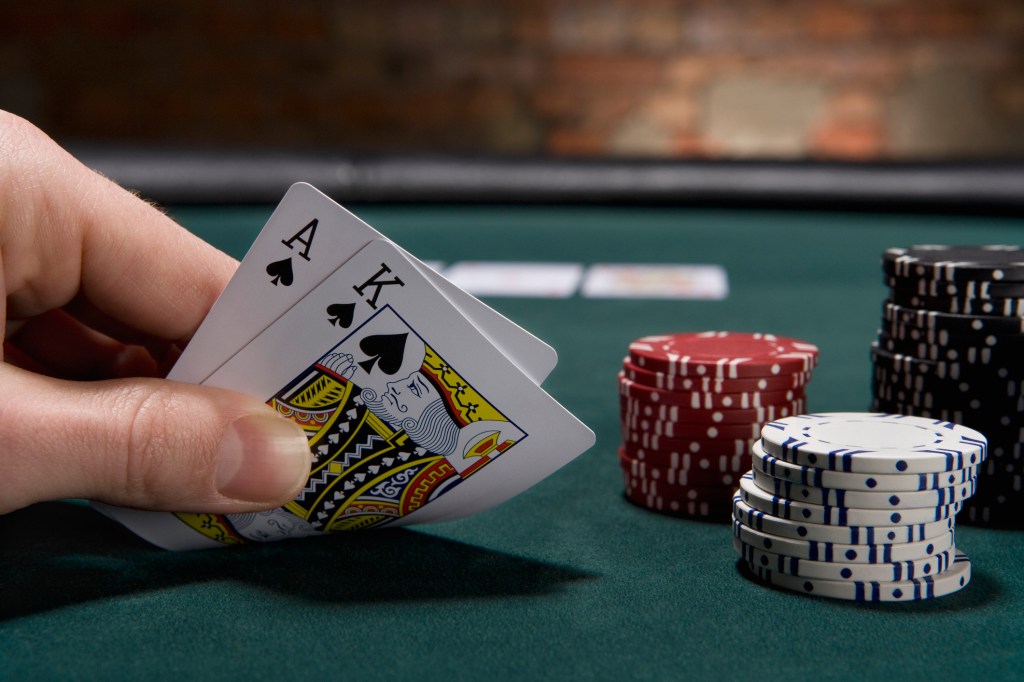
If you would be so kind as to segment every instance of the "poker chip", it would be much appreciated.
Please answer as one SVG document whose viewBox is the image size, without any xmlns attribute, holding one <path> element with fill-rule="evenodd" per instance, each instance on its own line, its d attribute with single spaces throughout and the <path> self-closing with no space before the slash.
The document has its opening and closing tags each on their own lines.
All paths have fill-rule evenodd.
<svg viewBox="0 0 1024 682">
<path fill-rule="evenodd" d="M 841 581 L 897 581 L 935 576 L 949 569 L 955 556 L 956 549 L 948 549 L 925 558 L 885 563 L 855 563 L 844 561 L 814 561 L 787 556 L 758 549 L 734 537 L 732 546 L 751 569 L 763 569 L 794 577 Z"/>
<path fill-rule="evenodd" d="M 621 448 L 632 458 L 658 466 L 698 466 L 702 468 L 710 468 L 709 462 L 718 460 L 735 459 L 740 462 L 741 471 L 746 471 L 749 467 L 749 462 L 751 442 L 746 440 L 721 440 L 712 442 L 686 441 L 684 447 L 655 449 L 624 442 Z"/>
<path fill-rule="evenodd" d="M 759 432 L 762 422 L 719 423 L 707 421 L 700 423 L 680 423 L 649 418 L 635 413 L 622 413 L 621 418 L 621 423 L 625 437 L 629 435 L 628 441 L 635 436 L 653 435 L 673 439 L 687 439 L 692 438 L 688 434 L 697 429 L 705 431 L 714 428 L 725 430 L 741 429 L 745 431 L 752 429 Z"/>
<path fill-rule="evenodd" d="M 998 346 L 1004 346 L 1015 349 L 1024 346 L 1024 334 L 1006 333 L 994 333 L 983 330 L 973 331 L 940 329 L 923 327 L 883 319 L 882 330 L 894 339 L 905 342 L 910 341 L 946 348 L 956 348 L 963 346 L 980 348 L 994 348 Z"/>
<path fill-rule="evenodd" d="M 999 337 L 992 335 L 974 341 L 967 339 L 951 339 L 944 343 L 936 341 L 895 336 L 880 328 L 877 338 L 877 348 L 893 355 L 904 355 L 930 362 L 957 363 L 966 366 L 972 365 L 1010 367 L 1021 364 L 1020 358 L 1024 349 L 1024 336 L 1015 337 L 1015 342 L 1009 341 L 1008 337 L 1003 339 L 1003 343 L 998 345 Z"/>
<path fill-rule="evenodd" d="M 978 492 L 979 468 L 989 455 L 989 443 L 980 432 L 953 422 L 904 415 L 872 412 L 802 414 L 765 424 L 760 439 L 751 446 L 751 470 L 743 475 L 732 503 L 734 546 L 751 578 L 768 584 L 825 597 L 879 601 L 909 601 L 941 596 L 961 589 L 969 579 L 969 560 L 955 548 L 955 516 Z M 963 562 L 968 566 L 965 580 Z"/>
<path fill-rule="evenodd" d="M 907 248 L 888 248 L 882 255 L 882 268 L 887 275 L 953 282 L 972 281 L 1024 281 L 1024 250 L 1015 245 L 956 246 L 945 245 L 923 245 Z"/>
<path fill-rule="evenodd" d="M 798 372 L 773 376 L 742 378 L 726 378 L 718 379 L 706 376 L 683 376 L 650 371 L 634 365 L 627 356 L 623 361 L 623 374 L 629 379 L 637 384 L 670 391 L 716 393 L 733 393 L 775 391 L 797 389 L 806 386 L 811 376 L 811 372 Z"/>
<path fill-rule="evenodd" d="M 978 470 L 975 493 L 965 504 L 967 522 L 996 527 L 1024 527 L 1024 516 L 1017 510 L 1024 501 L 1024 490 L 1014 478 L 1019 475 L 1024 426 L 1024 250 L 1019 246 L 923 246 L 887 249 L 881 259 L 884 280 L 889 288 L 888 298 L 883 304 L 880 330 L 870 352 L 873 365 L 872 384 L 872 409 L 956 422 L 984 434 L 988 442 L 988 459 Z"/>
<path fill-rule="evenodd" d="M 798 399 L 779 404 L 743 409 L 715 408 L 709 409 L 691 408 L 678 405 L 667 405 L 654 403 L 632 397 L 620 396 L 620 407 L 624 415 L 642 417 L 669 423 L 710 424 L 737 424 L 762 423 L 804 412 L 805 399 Z"/>
<path fill-rule="evenodd" d="M 891 563 L 903 561 L 926 559 L 952 548 L 954 543 L 952 531 L 948 531 L 936 537 L 914 542 L 879 544 L 850 544 L 783 538 L 749 528 L 739 520 L 733 519 L 733 535 L 747 545 L 783 556 L 814 561 L 835 562 L 839 560 L 850 563 Z"/>
<path fill-rule="evenodd" d="M 882 492 L 851 490 L 805 486 L 794 482 L 777 479 L 754 468 L 751 473 L 754 484 L 762 490 L 776 496 L 800 500 L 815 504 L 836 507 L 856 507 L 866 509 L 901 509 L 939 507 L 958 502 L 963 502 L 975 493 L 976 479 L 972 478 L 964 483 L 955 486 L 911 492 Z"/>
<path fill-rule="evenodd" d="M 761 580 L 773 586 L 800 593 L 822 597 L 862 602 L 891 602 L 918 601 L 945 596 L 958 592 L 971 581 L 971 562 L 965 553 L 956 551 L 953 556 L 951 566 L 943 572 L 914 579 L 881 581 L 867 579 L 851 581 L 801 577 L 790 575 L 764 567 L 748 565 L 749 569 Z"/>
<path fill-rule="evenodd" d="M 644 431 L 630 431 L 624 435 L 625 441 L 635 445 L 659 449 L 671 447 L 684 447 L 679 444 L 693 439 L 712 440 L 721 438 L 751 441 L 760 437 L 761 424 L 720 424 L 700 425 L 674 424 L 672 430 L 674 436 L 663 436 L 656 433 Z"/>
<path fill-rule="evenodd" d="M 954 518 L 949 518 L 927 523 L 897 526 L 825 525 L 785 519 L 767 514 L 744 503 L 741 495 L 738 491 L 733 498 L 732 517 L 749 528 L 765 532 L 777 537 L 849 544 L 892 544 L 906 542 L 914 542 L 936 537 L 954 528 Z"/>
<path fill-rule="evenodd" d="M 897 385 L 887 385 L 873 384 L 874 393 L 879 403 L 902 405 L 907 405 L 928 410 L 941 409 L 941 406 L 950 404 L 951 391 L 933 390 L 915 390 L 901 387 Z M 962 414 L 966 411 L 983 413 L 983 415 L 1021 415 L 1024 411 L 1024 396 L 1007 397 L 980 391 L 960 396 L 958 402 L 963 404 L 962 409 L 951 412 Z M 953 417 L 951 421 L 961 421 L 961 419 Z M 954 392 L 953 399 L 957 398 Z"/>
<path fill-rule="evenodd" d="M 900 414 L 907 414 L 916 413 L 922 417 L 942 421 L 964 423 L 971 421 L 978 427 L 977 431 L 984 433 L 992 433 L 996 429 L 1011 429 L 1017 416 L 1009 413 L 997 414 L 973 410 L 968 407 L 963 408 L 934 406 L 928 407 L 916 407 L 913 402 L 903 403 L 876 399 L 872 402 L 876 403 L 876 411 Z"/>
<path fill-rule="evenodd" d="M 649 387 L 632 381 L 626 377 L 624 373 L 620 373 L 619 378 L 620 395 L 641 402 L 650 404 L 677 406 L 697 410 L 738 409 L 755 409 L 788 403 L 804 398 L 804 388 L 771 391 L 748 391 L 736 393 L 721 393 L 694 391 L 672 391 Z"/>
<path fill-rule="evenodd" d="M 1024 474 L 1024 460 L 1022 456 L 1024 449 L 1019 442 L 1006 449 L 1007 453 L 1000 453 L 998 447 L 992 447 L 993 456 L 991 457 L 979 467 L 979 471 L 988 476 L 999 475 L 1003 478 L 998 482 L 1004 482 L 1016 489 L 1020 484 L 1012 478 Z"/>
<path fill-rule="evenodd" d="M 627 485 L 624 494 L 627 500 L 645 509 L 671 515 L 717 521 L 728 514 L 728 509 L 718 501 L 674 497 L 657 492 L 643 493 L 638 489 Z"/>
<path fill-rule="evenodd" d="M 654 481 L 661 481 L 668 486 L 690 486 L 723 488 L 730 490 L 735 487 L 742 472 L 716 467 L 684 466 L 667 466 L 655 464 L 649 461 L 634 458 L 624 449 L 619 449 L 620 465 L 623 471 L 636 478 Z"/>
<path fill-rule="evenodd" d="M 979 467 L 989 453 L 984 435 L 961 425 L 918 417 L 875 413 L 824 413 L 798 416 L 766 424 L 751 449 L 753 468 L 741 476 L 733 502 L 733 547 L 753 578 L 774 586 L 837 599 L 902 601 L 932 598 L 961 590 L 970 579 L 970 561 L 955 549 L 955 516 L 976 493 Z"/>
<path fill-rule="evenodd" d="M 947 313 L 933 310 L 912 308 L 898 305 L 888 299 L 883 305 L 883 320 L 936 331 L 1004 334 L 1024 334 L 1024 319 L 1020 318 L 985 315 L 971 315 Z"/>
<path fill-rule="evenodd" d="M 768 334 L 751 334 L 732 332 L 702 332 L 642 337 L 629 345 L 629 357 L 632 363 L 643 369 L 671 375 L 723 378 L 742 378 L 774 376 L 811 371 L 817 363 L 818 349 L 813 344 Z"/>
<path fill-rule="evenodd" d="M 730 504 L 727 498 L 728 487 L 720 486 L 673 486 L 660 482 L 629 475 L 623 471 L 625 496 L 628 500 L 645 508 L 675 515 L 717 520 L 724 514 L 728 515 Z"/>
<path fill-rule="evenodd" d="M 799 485 L 849 490 L 899 492 L 929 490 L 950 487 L 976 480 L 977 468 L 972 467 L 951 471 L 929 473 L 901 474 L 850 473 L 819 468 L 795 465 L 767 454 L 759 442 L 752 445 L 752 463 L 754 473 L 761 472 L 771 477 Z"/>
<path fill-rule="evenodd" d="M 873 372 L 872 384 L 876 397 L 885 400 L 894 400 L 898 402 L 908 402 L 910 397 L 920 396 L 925 397 L 929 394 L 935 394 L 936 399 L 945 401 L 951 398 L 972 407 L 975 402 L 981 407 L 989 400 L 1013 400 L 1024 393 L 1024 379 L 1018 379 L 994 377 L 973 377 L 945 378 L 919 374 L 908 374 L 895 369 L 875 365 Z M 884 394 L 892 392 L 892 397 Z"/>
<path fill-rule="evenodd" d="M 1003 381 L 1012 380 L 1020 376 L 1022 359 L 1018 358 L 1002 357 L 992 357 L 980 358 L 977 362 L 936 360 L 931 360 L 910 355 L 890 352 L 880 347 L 876 341 L 872 343 L 870 353 L 875 365 L 897 372 L 909 375 L 923 375 L 942 379 L 983 381 L 987 379 Z"/>
<path fill-rule="evenodd" d="M 627 488 L 633 488 L 645 495 L 659 495 L 668 499 L 695 501 L 703 502 L 715 505 L 718 509 L 731 504 L 731 499 L 728 493 L 731 486 L 714 483 L 703 485 L 695 483 L 685 484 L 678 480 L 673 483 L 667 481 L 639 475 L 632 475 L 623 469 L 623 477 Z"/>
<path fill-rule="evenodd" d="M 941 420 L 895 414 L 861 413 L 824 413 L 797 416 L 768 423 L 763 429 L 761 443 L 765 453 L 794 464 L 840 471 L 863 473 L 930 473 L 956 470 L 976 465 L 986 457 L 988 443 L 983 435 L 973 429 Z"/>
<path fill-rule="evenodd" d="M 703 332 L 642 337 L 631 343 L 617 379 L 623 443 L 618 454 L 628 501 L 663 513 L 727 522 L 732 514 L 732 497 L 740 476 L 750 470 L 750 450 L 764 423 L 805 412 L 805 389 L 817 360 L 817 348 L 806 342 L 769 335 L 732 332 Z"/>
<path fill-rule="evenodd" d="M 980 299 L 1024 297 L 1024 281 L 1003 281 L 965 280 L 958 282 L 917 277 L 897 276 L 890 275 L 885 277 L 885 282 L 893 292 L 902 295 L 916 294 L 922 296 L 947 297 L 962 297 L 968 299 Z"/>
<path fill-rule="evenodd" d="M 744 502 L 756 509 L 770 515 L 789 519 L 829 525 L 860 525 L 875 526 L 926 523 L 945 519 L 955 515 L 962 507 L 962 502 L 955 502 L 941 507 L 927 508 L 892 509 L 865 509 L 834 506 L 803 502 L 775 495 L 762 489 L 754 484 L 753 475 L 748 472 L 740 478 L 740 493 Z"/>
<path fill-rule="evenodd" d="M 686 446 L 671 450 L 654 450 L 649 447 L 639 447 L 627 442 L 623 443 L 622 450 L 630 457 L 641 462 L 648 462 L 657 466 L 676 466 L 676 462 L 684 463 L 679 466 L 697 466 L 699 460 L 711 460 L 725 458 L 738 458 L 745 463 L 746 469 L 750 469 L 751 459 L 751 440 L 715 440 L 709 441 L 691 440 L 686 442 Z"/>
<path fill-rule="evenodd" d="M 1024 312 L 1024 298 L 972 298 L 960 296 L 929 296 L 893 290 L 890 294 L 890 299 L 894 304 L 916 309 L 924 309 L 953 314 L 972 315 L 1005 316 L 1021 316 Z"/>
<path fill-rule="evenodd" d="M 745 473 L 750 468 L 749 443 L 744 441 L 729 452 L 723 448 L 704 446 L 702 450 L 694 446 L 694 451 L 682 450 L 653 450 L 645 448 L 635 448 L 624 443 L 620 452 L 629 458 L 653 466 L 725 472 L 738 474 Z"/>
</svg>

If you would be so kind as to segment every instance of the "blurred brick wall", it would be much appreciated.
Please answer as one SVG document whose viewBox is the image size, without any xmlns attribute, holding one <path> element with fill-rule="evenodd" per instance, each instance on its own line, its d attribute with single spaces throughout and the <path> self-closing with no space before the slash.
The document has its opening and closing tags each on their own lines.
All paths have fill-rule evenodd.
<svg viewBox="0 0 1024 682">
<path fill-rule="evenodd" d="M 166 146 L 323 150 L 334 152 L 748 158 L 923 159 L 1024 156 L 1024 4 L 1019 0 L 443 0 L 157 2 L 32 0 L 6 3 L 0 11 L 0 106 L 31 118 L 62 141 L 111 141 Z"/>
</svg>

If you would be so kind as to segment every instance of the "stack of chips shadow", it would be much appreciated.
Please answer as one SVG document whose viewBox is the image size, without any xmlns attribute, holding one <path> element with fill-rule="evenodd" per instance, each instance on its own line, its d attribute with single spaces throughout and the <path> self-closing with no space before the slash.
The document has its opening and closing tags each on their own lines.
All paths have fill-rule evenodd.
<svg viewBox="0 0 1024 682">
<path fill-rule="evenodd" d="M 1015 246 L 918 246 L 910 248 L 891 248 L 884 253 L 882 263 L 889 292 L 877 341 L 872 344 L 873 376 L 873 410 L 947 420 L 974 428 L 988 437 L 989 458 L 979 472 L 977 493 L 964 507 L 967 522 L 1000 527 L 1023 527 L 1024 517 L 1018 510 L 1024 499 L 1022 475 L 1024 471 L 1024 251 Z"/>
<path fill-rule="evenodd" d="M 746 569 L 758 579 L 771 585 L 807 594 L 858 601 L 907 601 L 927 599 L 957 592 L 970 581 L 970 559 L 955 547 L 955 515 L 975 491 L 978 468 L 986 458 L 985 436 L 974 430 L 950 423 L 910 416 L 864 413 L 822 413 L 779 420 L 764 426 L 761 440 L 753 447 L 752 470 L 743 476 L 733 500 L 733 543 Z"/>
<path fill-rule="evenodd" d="M 810 343 L 770 335 L 732 332 L 705 332 L 649 336 L 632 342 L 618 378 L 623 443 L 618 452 L 627 499 L 646 508 L 675 515 L 704 518 L 724 522 L 729 519 L 732 492 L 740 475 L 749 468 L 751 444 L 759 437 L 761 426 L 768 421 L 805 411 L 805 388 L 817 360 L 818 349 Z"/>
</svg>

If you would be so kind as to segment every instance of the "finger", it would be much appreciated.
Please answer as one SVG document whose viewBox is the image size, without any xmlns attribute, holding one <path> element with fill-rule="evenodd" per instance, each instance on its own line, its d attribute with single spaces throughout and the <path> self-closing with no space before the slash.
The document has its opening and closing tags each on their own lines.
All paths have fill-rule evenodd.
<svg viewBox="0 0 1024 682">
<path fill-rule="evenodd" d="M 31 358 L 37 371 L 53 377 L 77 380 L 93 380 L 134 376 L 161 376 L 161 366 L 151 353 L 141 346 L 125 344 L 84 325 L 58 308 L 29 319 L 17 332 L 7 338 L 9 346 L 19 349 L 25 357 Z"/>
<path fill-rule="evenodd" d="M 5 340 L 2 346 L 3 355 L 2 360 L 7 363 L 19 368 L 32 372 L 43 374 L 47 374 L 47 368 L 33 359 L 9 341 Z"/>
<path fill-rule="evenodd" d="M 147 334 L 174 341 L 186 339 L 194 332 L 238 264 L 232 259 L 184 230 L 158 210 L 82 165 L 31 124 L 11 114 L 0 112 L 0 255 L 9 317 L 27 317 L 64 305 L 79 294 L 105 314 Z"/>
<path fill-rule="evenodd" d="M 141 332 L 129 324 L 113 318 L 102 312 L 82 295 L 79 294 L 60 309 L 83 324 L 125 344 L 135 344 L 142 345 L 154 339 L 151 335 Z"/>
<path fill-rule="evenodd" d="M 94 499 L 121 506 L 162 510 L 231 513 L 273 508 L 293 499 L 309 475 L 311 456 L 303 430 L 258 401 L 228 391 L 154 379 L 116 380 L 84 383 L 68 382 L 37 375 L 0 363 L 0 384 L 12 398 L 0 410 L 0 432 L 6 436 L 0 455 L 0 514 L 38 501 L 69 498 Z"/>
<path fill-rule="evenodd" d="M 84 325 L 126 345 L 143 347 L 156 361 L 160 367 L 159 376 L 165 376 L 179 356 L 182 348 L 185 344 L 158 338 L 138 331 L 129 325 L 110 317 L 101 312 L 81 295 L 76 297 L 62 309 Z M 130 375 L 122 373 L 113 375 L 107 378 L 115 378 Z M 150 374 L 141 374 L 142 377 Z"/>
</svg>

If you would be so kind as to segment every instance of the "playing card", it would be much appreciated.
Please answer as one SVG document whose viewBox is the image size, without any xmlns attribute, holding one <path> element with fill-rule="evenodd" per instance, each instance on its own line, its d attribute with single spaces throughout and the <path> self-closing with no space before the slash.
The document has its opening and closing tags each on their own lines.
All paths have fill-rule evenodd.
<svg viewBox="0 0 1024 682">
<path fill-rule="evenodd" d="M 199 384 L 229 358 L 371 240 L 385 237 L 307 183 L 296 183 L 290 188 L 245 256 L 239 268 L 185 349 L 167 378 Z M 541 383 L 555 366 L 558 358 L 553 348 L 454 285 L 404 251 L 405 255 L 422 274 L 460 309 L 485 336 L 537 383 Z"/>
<path fill-rule="evenodd" d="M 594 444 L 594 434 L 533 382 L 466 318 L 394 244 L 375 239 L 202 382 L 257 396 L 305 429 L 314 459 L 309 480 L 299 496 L 283 508 L 259 514 L 167 514 L 105 508 L 106 512 L 152 542 L 171 549 L 197 548 L 309 535 L 351 529 L 447 520 L 478 512 L 507 500 L 561 467 Z"/>
<path fill-rule="evenodd" d="M 583 272 L 583 265 L 576 263 L 483 262 L 473 261 L 463 261 L 451 265 L 445 272 L 445 277 L 456 286 L 474 295 L 487 296 L 554 298 L 569 298 L 575 294 Z"/>
<path fill-rule="evenodd" d="M 687 264 L 614 264 L 603 263 L 592 265 L 587 269 L 580 292 L 584 298 L 629 298 L 722 300 L 728 296 L 728 275 L 721 265 Z"/>
</svg>

